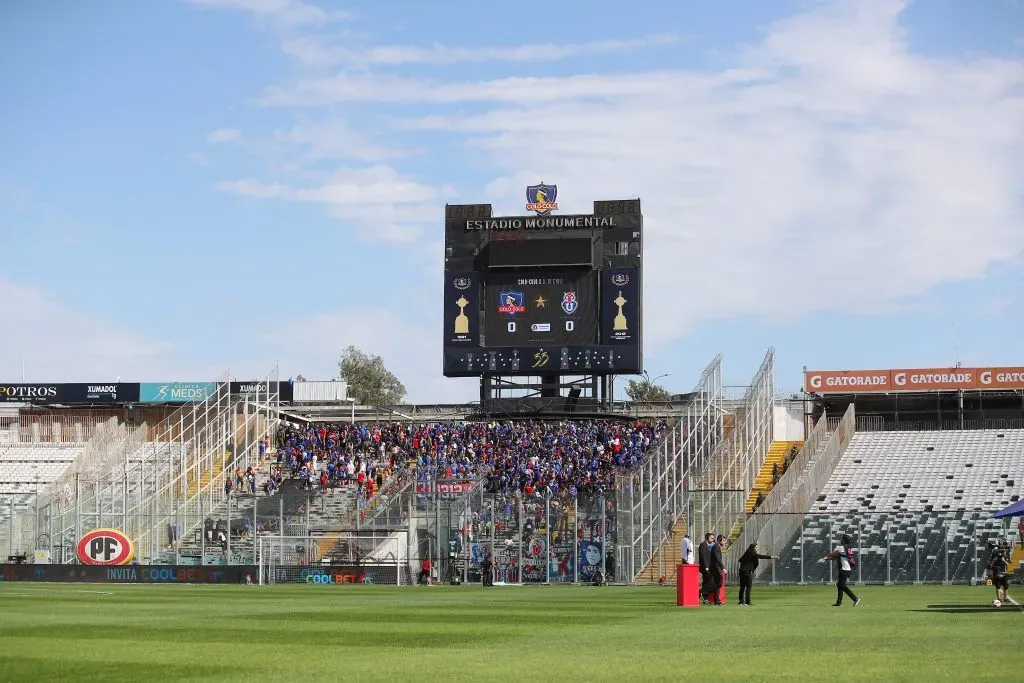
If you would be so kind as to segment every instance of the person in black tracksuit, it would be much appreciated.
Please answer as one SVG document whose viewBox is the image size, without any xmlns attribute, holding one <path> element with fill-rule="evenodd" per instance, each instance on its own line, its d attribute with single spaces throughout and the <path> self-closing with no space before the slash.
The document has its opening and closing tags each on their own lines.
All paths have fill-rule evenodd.
<svg viewBox="0 0 1024 683">
<path fill-rule="evenodd" d="M 752 543 L 739 559 L 740 582 L 739 605 L 751 605 L 750 598 L 751 589 L 754 575 L 759 565 L 759 560 L 763 559 L 768 560 L 778 560 L 779 556 L 762 555 L 757 552 L 757 543 Z"/>
</svg>

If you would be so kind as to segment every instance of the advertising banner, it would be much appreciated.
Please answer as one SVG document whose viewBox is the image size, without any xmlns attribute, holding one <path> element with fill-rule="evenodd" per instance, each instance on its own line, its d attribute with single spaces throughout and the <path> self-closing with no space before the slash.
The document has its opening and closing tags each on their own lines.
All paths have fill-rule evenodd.
<svg viewBox="0 0 1024 683">
<path fill-rule="evenodd" d="M 229 388 L 230 393 L 235 396 L 247 396 L 253 398 L 259 397 L 262 401 L 266 399 L 270 390 L 278 392 L 281 402 L 292 402 L 294 393 L 293 388 L 293 384 L 289 382 L 276 382 L 258 381 L 240 382 L 236 381 L 230 383 Z"/>
<path fill-rule="evenodd" d="M 602 331 L 602 344 L 638 344 L 640 328 L 640 307 L 639 268 L 616 268 L 603 270 L 601 275 L 602 305 L 601 309 Z"/>
<path fill-rule="evenodd" d="M 258 579 L 258 570 L 257 566 L 233 565 L 200 567 L 168 565 L 139 565 L 117 566 L 4 564 L 0 568 L 0 581 L 104 583 L 194 583 L 243 584 L 250 580 L 255 583 Z"/>
<path fill-rule="evenodd" d="M 300 583 L 316 586 L 332 586 L 376 583 L 394 585 L 398 584 L 398 570 L 396 565 L 333 565 L 315 568 L 291 566 L 279 566 L 272 569 L 273 575 L 266 578 L 275 583 Z"/>
<path fill-rule="evenodd" d="M 131 383 L 29 383 L 27 384 L 0 384 L 0 402 L 64 404 L 94 404 L 133 403 L 139 401 L 139 385 Z"/>
<path fill-rule="evenodd" d="M 100 528 L 88 532 L 81 538 L 76 546 L 76 554 L 81 563 L 88 565 L 105 566 L 116 565 L 126 565 L 134 558 L 134 543 L 120 530 L 109 528 Z"/>
<path fill-rule="evenodd" d="M 147 403 L 184 403 L 204 401 L 216 395 L 217 387 L 215 383 L 174 382 L 170 383 L 141 383 L 140 388 L 140 402 Z"/>
<path fill-rule="evenodd" d="M 479 346 L 481 278 L 479 274 L 470 272 L 462 273 L 445 272 L 444 304 L 445 308 L 444 333 L 444 346 Z"/>
<path fill-rule="evenodd" d="M 933 391 L 975 391 L 1024 390 L 1024 367 L 964 368 L 952 368 L 829 371 L 806 371 L 804 387 L 806 392 L 815 394 L 848 393 L 924 392 Z"/>
</svg>

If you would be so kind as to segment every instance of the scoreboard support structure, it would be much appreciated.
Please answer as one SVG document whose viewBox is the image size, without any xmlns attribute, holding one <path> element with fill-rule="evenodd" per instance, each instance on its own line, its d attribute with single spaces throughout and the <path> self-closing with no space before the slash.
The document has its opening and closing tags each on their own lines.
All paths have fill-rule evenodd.
<svg viewBox="0 0 1024 683">
<path fill-rule="evenodd" d="M 448 377 L 479 376 L 481 409 L 487 413 L 574 413 L 604 410 L 613 400 L 614 376 L 642 374 L 642 217 L 639 199 L 595 201 L 592 215 L 549 215 L 493 217 L 491 205 L 446 205 L 443 370 Z"/>
</svg>

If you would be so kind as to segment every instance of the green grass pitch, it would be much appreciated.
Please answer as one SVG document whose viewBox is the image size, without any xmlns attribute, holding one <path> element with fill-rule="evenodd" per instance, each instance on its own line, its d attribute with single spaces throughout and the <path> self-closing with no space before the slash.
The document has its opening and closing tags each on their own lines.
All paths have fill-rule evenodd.
<svg viewBox="0 0 1024 683">
<path fill-rule="evenodd" d="M 672 587 L 410 587 L 295 585 L 261 586 L 117 585 L 0 583 L 0 681 L 107 681 L 418 680 L 551 680 L 685 680 L 696 675 L 748 681 L 1024 681 L 1023 614 L 1011 605 L 995 611 L 989 604 L 994 596 L 990 588 L 926 586 L 854 587 L 864 601 L 857 607 L 832 608 L 834 589 L 823 587 L 754 587 L 754 607 L 676 608 Z"/>
</svg>

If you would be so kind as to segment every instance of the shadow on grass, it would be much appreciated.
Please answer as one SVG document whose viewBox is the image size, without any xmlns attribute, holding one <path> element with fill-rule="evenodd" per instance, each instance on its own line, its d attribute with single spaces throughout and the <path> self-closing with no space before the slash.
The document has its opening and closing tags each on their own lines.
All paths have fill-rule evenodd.
<svg viewBox="0 0 1024 683">
<path fill-rule="evenodd" d="M 950 605 L 938 604 L 936 605 L 928 605 L 926 609 L 913 610 L 911 611 L 922 613 L 970 614 L 971 613 L 996 612 L 1017 612 L 1018 610 L 1010 605 L 999 609 L 995 608 L 990 605 L 976 605 L 960 604 Z"/>
</svg>

